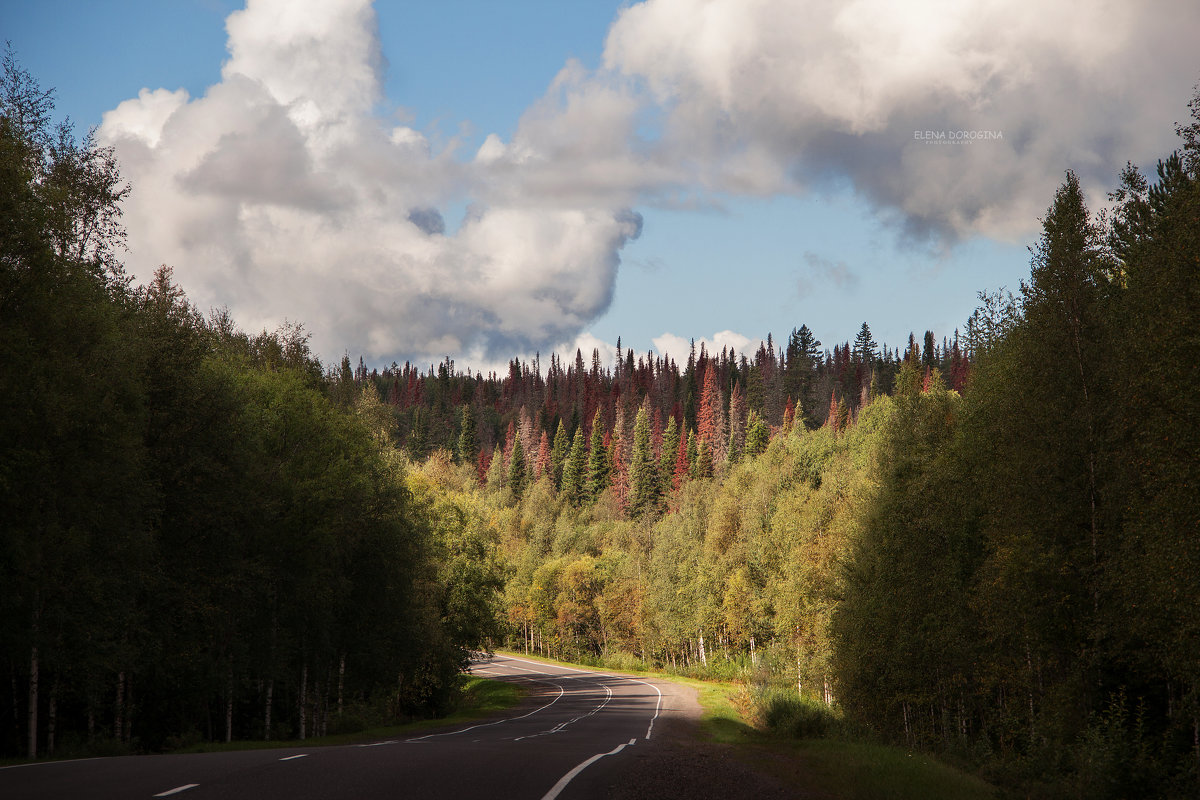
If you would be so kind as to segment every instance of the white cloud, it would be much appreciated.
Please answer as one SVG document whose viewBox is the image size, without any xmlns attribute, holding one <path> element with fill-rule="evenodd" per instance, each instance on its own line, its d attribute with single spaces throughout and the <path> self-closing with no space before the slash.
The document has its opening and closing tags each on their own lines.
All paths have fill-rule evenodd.
<svg viewBox="0 0 1200 800">
<path fill-rule="evenodd" d="M 347 351 L 378 361 L 429 360 L 470 352 L 492 360 L 570 340 L 610 305 L 622 246 L 640 232 L 641 218 L 623 207 L 578 192 L 570 203 L 549 179 L 528 180 L 512 154 L 535 157 L 529 143 L 508 147 L 489 137 L 482 155 L 508 161 L 497 170 L 456 160 L 453 141 L 436 153 L 424 135 L 406 126 L 387 127 L 374 113 L 381 96 L 382 61 L 373 8 L 367 0 L 315 1 L 254 0 L 227 19 L 230 56 L 219 83 L 197 99 L 182 92 L 144 91 L 106 114 L 97 137 L 114 147 L 135 190 L 124 208 L 130 246 L 128 269 L 144 280 L 160 262 L 175 265 L 177 277 L 201 309 L 226 305 L 244 326 L 273 328 L 286 318 L 301 319 L 314 334 L 314 348 L 328 361 Z M 459 230 L 448 236 L 439 208 L 471 196 L 477 201 Z"/>
<path fill-rule="evenodd" d="M 858 191 L 911 232 L 953 238 L 974 233 L 1017 239 L 1035 228 L 1066 168 L 1076 169 L 1097 199 L 1126 159 L 1145 162 L 1174 148 L 1170 125 L 1182 114 L 1198 69 L 1193 40 L 1200 23 L 1200 6 L 1166 1 L 1084 7 L 1068 0 L 977 0 L 970 2 L 867 0 L 649 0 L 624 9 L 610 30 L 604 56 L 607 69 L 646 86 L 667 114 L 656 158 L 693 169 L 690 185 L 757 194 L 799 191 L 831 179 L 849 178 Z M 1004 139 L 939 147 L 914 140 L 914 131 L 999 130 Z"/>
<path fill-rule="evenodd" d="M 709 355 L 719 355 L 723 348 L 727 348 L 740 356 L 744 355 L 752 359 L 765 340 L 761 338 L 749 337 L 731 330 L 722 330 L 709 337 L 702 337 L 695 340 L 695 351 L 698 357 L 702 346 Z M 683 369 L 686 365 L 691 352 L 692 341 L 672 333 L 666 332 L 652 339 L 654 345 L 659 354 L 672 359 Z"/>
<path fill-rule="evenodd" d="M 181 91 L 146 90 L 106 114 L 98 136 L 115 147 L 135 190 L 125 208 L 132 273 L 144 279 L 158 263 L 168 262 L 199 307 L 227 305 L 243 325 L 273 327 L 286 318 L 304 320 L 325 359 L 358 352 L 377 362 L 438 360 L 447 353 L 488 363 L 574 341 L 611 304 L 622 246 L 641 232 L 635 206 L 712 204 L 731 194 L 801 193 L 846 180 L 887 219 L 944 242 L 976 234 L 1013 239 L 1029 236 L 1066 168 L 1074 168 L 1097 199 L 1127 158 L 1141 163 L 1167 152 L 1197 69 L 1189 38 L 1200 26 L 1200 8 L 1162 1 L 1085 11 L 1067 0 L 896 3 L 886 0 L 650 0 L 622 9 L 607 34 L 603 66 L 593 71 L 569 60 L 506 141 L 491 133 L 474 154 L 460 157 L 456 138 L 435 147 L 424 133 L 380 115 L 384 61 L 369 0 L 255 0 L 227 20 L 230 55 L 218 84 L 196 99 Z M 938 146 L 913 137 L 916 131 L 999 130 L 1002 138 Z M 843 263 L 809 263 L 810 277 L 847 288 L 855 278 Z M 706 342 L 751 354 L 759 341 L 724 331 Z M 686 341 L 667 333 L 654 341 L 660 352 L 687 359 Z M 469 203 L 466 221 L 449 232 L 441 213 Z"/>
</svg>

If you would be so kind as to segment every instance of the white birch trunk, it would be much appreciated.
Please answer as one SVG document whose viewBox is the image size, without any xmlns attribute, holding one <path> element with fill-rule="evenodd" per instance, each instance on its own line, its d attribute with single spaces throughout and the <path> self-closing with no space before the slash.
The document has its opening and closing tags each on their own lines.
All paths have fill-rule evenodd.
<svg viewBox="0 0 1200 800">
<path fill-rule="evenodd" d="M 702 664 L 706 667 L 707 665 L 707 660 L 705 647 L 703 633 L 701 632 L 698 639 L 699 651 L 699 657 Z"/>
</svg>

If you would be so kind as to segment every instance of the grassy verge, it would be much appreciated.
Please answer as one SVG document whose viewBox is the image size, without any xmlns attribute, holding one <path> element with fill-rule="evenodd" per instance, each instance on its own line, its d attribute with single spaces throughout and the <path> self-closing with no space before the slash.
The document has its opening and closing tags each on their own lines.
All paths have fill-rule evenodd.
<svg viewBox="0 0 1200 800">
<path fill-rule="evenodd" d="M 308 738 L 304 740 L 206 742 L 179 749 L 172 752 L 187 753 L 276 748 L 336 746 L 371 740 L 396 738 L 429 729 L 469 722 L 512 707 L 519 701 L 522 695 L 521 689 L 513 684 L 472 676 L 463 676 L 463 698 L 455 712 L 441 718 L 421 720 L 400 725 L 374 728 L 355 732 Z"/>
<path fill-rule="evenodd" d="M 196 753 L 285 748 L 338 746 L 382 739 L 398 738 L 428 729 L 465 723 L 503 711 L 517 704 L 523 695 L 521 688 L 509 683 L 464 674 L 462 679 L 463 696 L 456 711 L 442 718 L 421 720 L 404 724 L 303 739 L 277 740 L 236 740 L 232 742 L 201 742 L 169 750 L 173 753 Z M 114 743 L 112 751 L 83 752 L 67 754 L 55 759 L 38 759 L 43 760 L 68 760 L 74 758 L 130 754 L 121 746 Z M 2 759 L 0 766 L 11 766 L 30 762 L 24 759 Z"/>
<path fill-rule="evenodd" d="M 753 726 L 747 717 L 744 687 L 737 683 L 698 680 L 664 672 L 639 669 L 625 665 L 594 665 L 598 669 L 664 679 L 696 689 L 702 710 L 701 731 L 709 740 L 733 747 L 745 762 L 806 794 L 849 800 L 996 800 L 999 790 L 980 778 L 925 755 L 901 748 L 857 740 L 834 734 L 816 738 L 795 739 L 767 733 Z M 579 666 L 514 652 L 504 654 L 565 666 Z"/>
</svg>

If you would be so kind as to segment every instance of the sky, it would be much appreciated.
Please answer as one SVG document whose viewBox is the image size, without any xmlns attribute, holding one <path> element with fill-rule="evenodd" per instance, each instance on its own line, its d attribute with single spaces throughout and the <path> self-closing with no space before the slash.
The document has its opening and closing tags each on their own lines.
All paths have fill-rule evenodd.
<svg viewBox="0 0 1200 800">
<path fill-rule="evenodd" d="M 141 282 L 166 263 L 200 311 L 226 307 L 248 331 L 301 321 L 326 364 L 347 354 L 372 366 L 453 358 L 459 368 L 500 369 L 512 356 L 598 350 L 610 361 L 618 336 L 624 347 L 685 358 L 690 340 L 749 353 L 770 333 L 781 343 L 804 323 L 828 346 L 853 339 L 865 320 L 878 343 L 902 347 L 910 333 L 951 337 L 975 308 L 979 290 L 1018 289 L 1044 214 L 1067 169 L 1076 170 L 1093 208 L 1100 208 L 1127 160 L 1147 169 L 1177 146 L 1172 127 L 1185 119 L 1200 69 L 1192 38 L 1200 26 L 1200 4 L 1167 1 L 1078 3 L 1061 0 L 898 2 L 891 0 L 691 0 L 421 3 L 359 0 L 0 1 L 0 34 L 41 85 L 55 89 L 57 113 L 115 150 L 133 190 L 124 207 L 127 269 Z"/>
</svg>

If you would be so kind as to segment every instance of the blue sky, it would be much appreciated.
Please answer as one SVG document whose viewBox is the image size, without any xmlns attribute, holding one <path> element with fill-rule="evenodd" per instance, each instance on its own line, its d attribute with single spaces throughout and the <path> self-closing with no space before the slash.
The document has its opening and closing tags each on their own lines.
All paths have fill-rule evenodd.
<svg viewBox="0 0 1200 800">
<path fill-rule="evenodd" d="M 371 364 L 452 357 L 485 368 L 513 355 L 616 341 L 639 350 L 676 348 L 688 337 L 738 343 L 808 324 L 827 345 L 853 338 L 865 319 L 881 344 L 902 345 L 910 332 L 950 336 L 975 307 L 978 290 L 1016 285 L 1028 272 L 1028 247 L 1065 168 L 1077 169 L 1096 204 L 1126 159 L 1145 165 L 1168 151 L 1200 66 L 1187 47 L 1185 20 L 1152 21 L 1153 14 L 1075 21 L 1068 36 L 1051 35 L 1058 3 L 979 4 L 956 16 L 922 2 L 891 19 L 896 4 L 766 2 L 743 14 L 737 3 L 663 0 L 632 6 L 608 2 L 471 2 L 347 4 L 334 15 L 299 3 L 255 3 L 235 34 L 225 20 L 243 4 L 210 0 L 6 3 L 2 26 L 24 66 L 57 94 L 58 111 L 116 148 L 135 191 L 127 211 L 131 268 L 140 278 L 165 261 L 202 309 L 226 304 L 246 327 L 271 327 L 286 318 L 305 322 L 323 358 L 363 354 Z M 940 147 L 913 140 L 913 131 L 1000 130 L 1003 140 Z M 445 230 L 418 231 L 406 221 L 408 209 L 437 209 Z M 1149 45 L 1164 56 L 1150 66 L 1136 56 Z M 997 34 L 997 13 L 1012 30 Z"/>
</svg>

